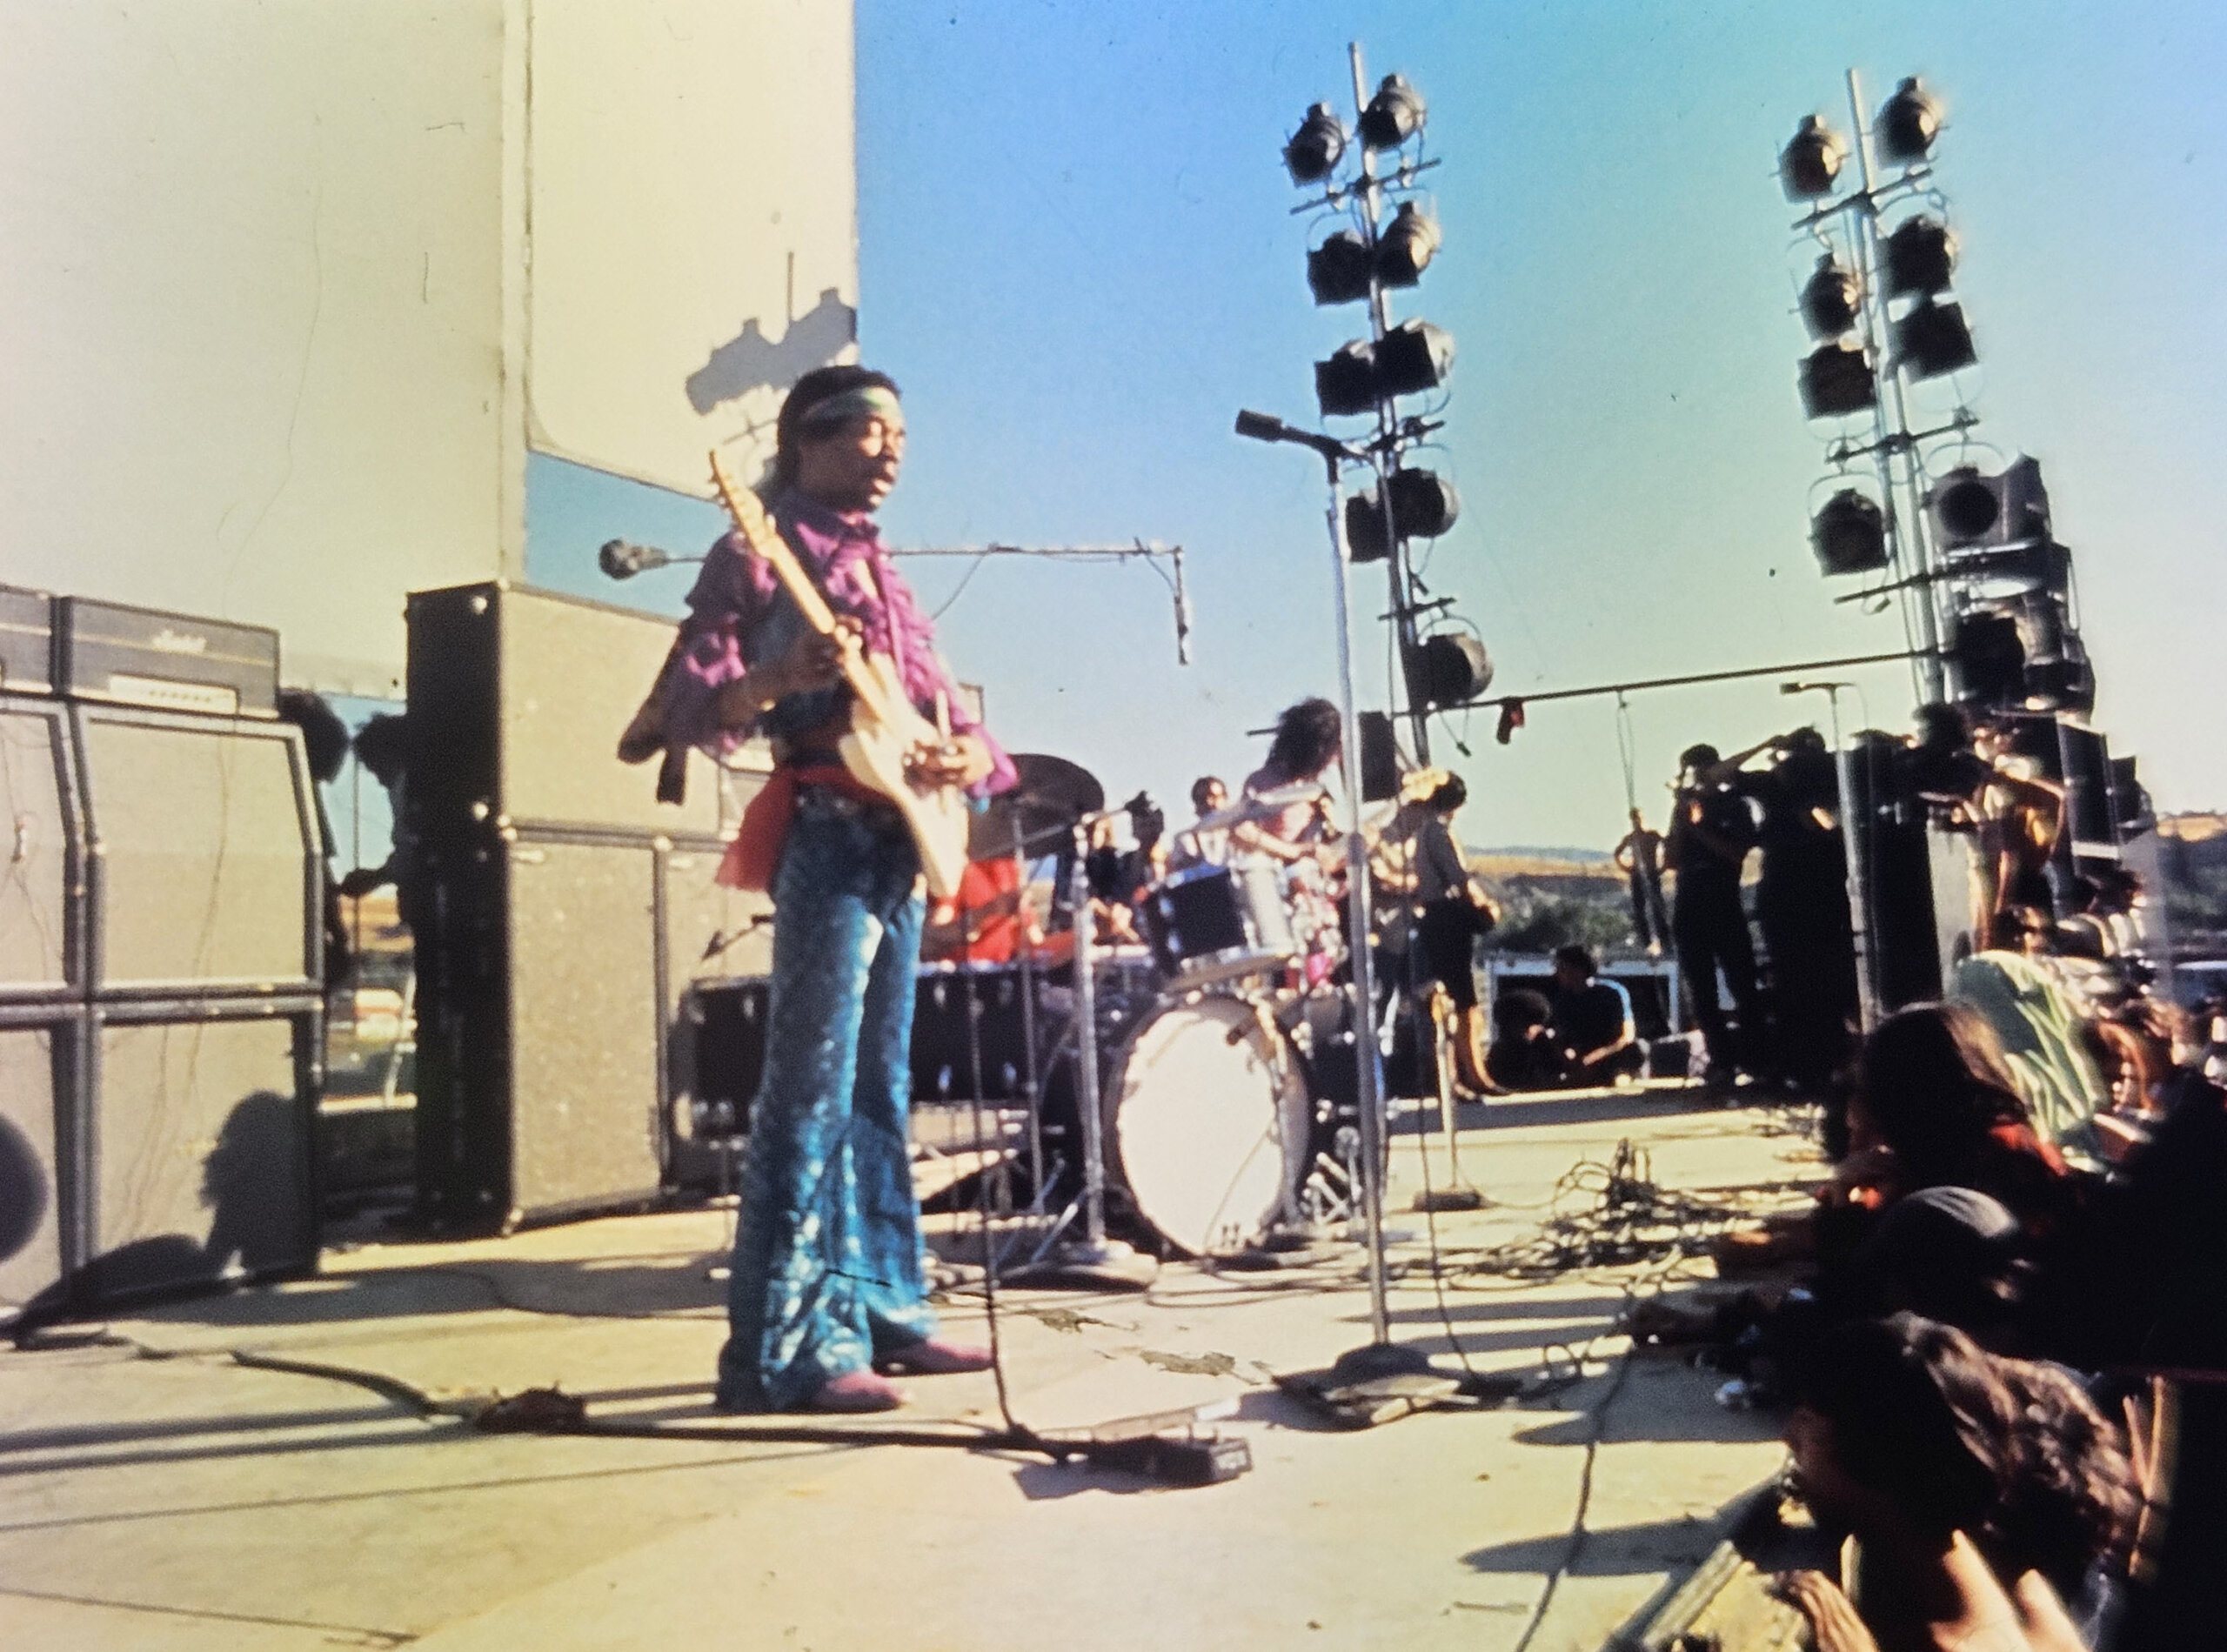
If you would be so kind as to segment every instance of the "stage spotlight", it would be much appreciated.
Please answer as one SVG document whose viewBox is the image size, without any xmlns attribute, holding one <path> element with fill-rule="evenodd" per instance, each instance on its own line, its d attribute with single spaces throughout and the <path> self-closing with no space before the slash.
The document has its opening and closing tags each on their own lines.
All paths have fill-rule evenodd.
<svg viewBox="0 0 2227 1652">
<path fill-rule="evenodd" d="M 1903 79 L 1896 91 L 1879 110 L 1875 130 L 1882 153 L 1890 161 L 1910 164 L 1925 159 L 1939 131 L 1942 117 L 1941 107 L 1914 77 Z"/>
<path fill-rule="evenodd" d="M 1347 230 L 1335 232 L 1307 254 L 1307 279 L 1317 305 L 1345 304 L 1369 297 L 1372 261 L 1369 248 L 1356 231 Z"/>
<path fill-rule="evenodd" d="M 1892 297 L 1936 294 L 1949 286 L 1957 250 L 1955 237 L 1943 222 L 1923 214 L 1907 220 L 1886 237 L 1884 247 L 1888 294 Z"/>
<path fill-rule="evenodd" d="M 1392 552 L 1389 525 L 1375 490 L 1370 490 L 1348 497 L 1344 508 L 1349 561 L 1357 564 L 1385 560 Z"/>
<path fill-rule="evenodd" d="M 1355 340 L 1343 345 L 1328 359 L 1314 364 L 1318 405 L 1325 418 L 1374 411 L 1377 405 L 1377 348 L 1370 340 Z"/>
<path fill-rule="evenodd" d="M 1947 551 L 1946 569 L 1958 580 L 1986 583 L 2030 592 L 2063 592 L 2069 585 L 2072 554 L 2067 547 L 2051 539 L 2043 538 L 2007 546 Z"/>
<path fill-rule="evenodd" d="M 1837 492 L 1817 513 L 1812 523 L 1812 545 L 1823 573 L 1829 577 L 1876 571 L 1889 565 L 1882 506 L 1852 487 Z"/>
<path fill-rule="evenodd" d="M 2024 673 L 2025 705 L 2027 709 L 2070 713 L 2085 717 L 2094 711 L 2096 686 L 2093 669 L 2077 636 L 2068 639 L 2066 649 L 2058 659 L 2030 662 Z"/>
<path fill-rule="evenodd" d="M 1454 342 L 1450 333 L 1426 321 L 1414 318 L 1388 331 L 1375 347 L 1376 391 L 1382 398 L 1418 393 L 1436 388 L 1443 382 L 1454 358 Z"/>
<path fill-rule="evenodd" d="M 1360 118 L 1359 132 L 1364 144 L 1371 150 L 1394 149 L 1417 132 L 1425 123 L 1426 103 L 1403 77 L 1395 73 L 1386 76 Z"/>
<path fill-rule="evenodd" d="M 1829 344 L 1820 347 L 1802 362 L 1799 387 L 1806 414 L 1810 419 L 1852 415 L 1876 405 L 1877 391 L 1870 365 L 1863 351 L 1850 344 Z"/>
<path fill-rule="evenodd" d="M 1796 133 L 1780 155 L 1782 184 L 1789 198 L 1799 202 L 1830 195 L 1849 151 L 1844 139 L 1824 124 L 1821 116 L 1804 116 Z"/>
<path fill-rule="evenodd" d="M 1936 303 L 1929 298 L 1910 310 L 1896 326 L 1896 337 L 1899 358 L 1915 378 L 1940 377 L 1972 365 L 1977 360 L 1972 337 L 1959 304 Z"/>
<path fill-rule="evenodd" d="M 1405 654 L 1404 672 L 1411 703 L 1439 708 L 1460 705 L 1481 696 L 1490 685 L 1494 669 L 1481 641 L 1464 632 L 1442 632 L 1423 639 Z"/>
<path fill-rule="evenodd" d="M 1814 338 L 1825 340 L 1836 339 L 1854 330 L 1858 319 L 1861 287 L 1856 273 L 1836 262 L 1831 252 L 1821 256 L 1816 271 L 1803 287 L 1800 304 L 1804 322 Z"/>
<path fill-rule="evenodd" d="M 1398 532 L 1404 538 L 1435 538 L 1446 533 L 1458 519 L 1461 501 L 1451 482 L 1428 470 L 1403 468 L 1394 471 L 1389 479 L 1388 489 Z"/>
<path fill-rule="evenodd" d="M 1348 142 L 1345 130 L 1328 103 L 1312 104 L 1299 128 L 1284 147 L 1284 161 L 1295 185 L 1307 186 L 1329 177 L 1342 157 Z"/>
<path fill-rule="evenodd" d="M 1373 489 L 1348 497 L 1344 510 L 1350 559 L 1356 563 L 1382 560 L 1391 553 L 1394 531 L 1401 538 L 1439 538 L 1455 525 L 1460 512 L 1459 496 L 1450 482 L 1431 471 L 1402 468 L 1393 472 L 1388 485 L 1393 505 L 1392 520 L 1388 524 L 1377 490 Z"/>
<path fill-rule="evenodd" d="M 1992 477 L 1968 465 L 1951 470 L 1927 495 L 1925 502 L 1943 549 L 2005 546 L 2046 537 L 2050 532 L 2050 504 L 2037 461 L 2023 456 Z"/>
<path fill-rule="evenodd" d="M 1983 711 L 2008 710 L 2022 704 L 2025 697 L 2025 654 L 2016 619 L 1996 609 L 1981 608 L 1961 613 L 1953 623 L 1947 652 L 1958 686 L 1957 699 Z"/>
<path fill-rule="evenodd" d="M 1379 280 L 1388 288 L 1414 287 L 1441 244 L 1441 232 L 1438 223 L 1409 201 L 1401 204 L 1391 224 L 1385 230 L 1379 242 L 1376 267 Z"/>
</svg>

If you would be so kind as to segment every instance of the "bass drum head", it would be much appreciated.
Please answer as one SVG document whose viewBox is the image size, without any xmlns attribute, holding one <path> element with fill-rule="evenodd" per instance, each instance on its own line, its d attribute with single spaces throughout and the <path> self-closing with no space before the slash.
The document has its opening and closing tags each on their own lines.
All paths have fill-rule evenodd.
<svg viewBox="0 0 2227 1652">
<path fill-rule="evenodd" d="M 1108 1097 L 1108 1168 L 1127 1190 L 1137 1214 L 1151 1230 L 1180 1253 L 1195 1256 L 1237 1251 L 1254 1241 L 1282 1212 L 1304 1167 L 1310 1107 L 1303 1077 L 1276 1033 L 1264 1030 L 1252 1006 L 1239 1000 L 1210 998 L 1166 1007 L 1139 1028 L 1127 1046 Z"/>
</svg>

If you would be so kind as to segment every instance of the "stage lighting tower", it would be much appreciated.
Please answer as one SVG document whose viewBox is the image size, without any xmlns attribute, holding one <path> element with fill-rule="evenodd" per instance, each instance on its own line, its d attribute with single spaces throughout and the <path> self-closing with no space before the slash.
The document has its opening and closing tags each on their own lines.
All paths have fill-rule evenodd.
<svg viewBox="0 0 2227 1652">
<path fill-rule="evenodd" d="M 1435 538 L 1451 528 L 1459 505 L 1451 483 L 1401 456 L 1435 425 L 1402 411 L 1401 398 L 1440 391 L 1452 371 L 1454 341 L 1446 331 L 1421 318 L 1394 321 L 1388 294 L 1418 287 L 1441 247 L 1442 230 L 1419 196 L 1419 176 L 1437 164 L 1421 155 L 1428 110 L 1422 94 L 1401 74 L 1386 74 L 1370 92 L 1358 44 L 1349 52 L 1354 115 L 1349 124 L 1326 103 L 1311 106 L 1284 148 L 1285 164 L 1295 184 L 1321 189 L 1300 211 L 1335 213 L 1344 221 L 1315 243 L 1307 258 L 1307 285 L 1317 305 L 1366 304 L 1369 320 L 1368 337 L 1354 338 L 1314 365 L 1318 410 L 1324 418 L 1373 418 L 1374 438 L 1362 442 L 1375 473 L 1373 485 L 1354 492 L 1346 503 L 1351 559 L 1387 564 L 1398 683 L 1408 686 L 1407 716 L 1414 757 L 1428 761 L 1430 696 L 1413 692 L 1415 684 L 1440 681 L 1434 665 L 1458 654 L 1461 644 L 1448 640 L 1432 653 L 1421 622 L 1443 606 L 1424 601 L 1408 555 L 1410 542 Z"/>
<path fill-rule="evenodd" d="M 1883 588 L 1899 592 L 1921 699 L 1943 697 L 1943 640 L 1956 607 L 1929 532 L 1922 444 L 1970 431 L 1977 418 L 1962 403 L 1935 429 L 1916 428 L 1910 404 L 1913 386 L 1949 378 L 1978 359 L 1970 328 L 1949 290 L 1957 250 L 1932 183 L 1931 150 L 1943 125 L 1940 104 L 1913 77 L 1904 80 L 1872 122 L 1867 122 L 1860 80 L 1852 69 L 1846 77 L 1853 137 L 1844 137 L 1817 114 L 1804 116 L 1779 158 L 1779 175 L 1787 197 L 1806 207 L 1796 224 L 1822 248 L 1815 270 L 1801 290 L 1798 309 L 1815 344 L 1800 366 L 1803 411 L 1813 420 L 1862 421 L 1869 430 L 1833 438 L 1828 453 L 1838 482 L 1862 464 L 1876 470 L 1877 498 L 1842 487 L 1812 523 L 1811 538 L 1826 575 L 1884 575 Z"/>
</svg>

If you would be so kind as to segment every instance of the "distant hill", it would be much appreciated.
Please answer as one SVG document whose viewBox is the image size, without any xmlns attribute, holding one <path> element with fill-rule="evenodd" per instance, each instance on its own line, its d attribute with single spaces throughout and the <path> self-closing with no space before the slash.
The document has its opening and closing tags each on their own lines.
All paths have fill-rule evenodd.
<svg viewBox="0 0 2227 1652">
<path fill-rule="evenodd" d="M 1608 863 L 1613 859 L 1608 852 L 1585 847 L 1523 846 L 1465 846 L 1473 856 L 1504 857 L 1576 863 Z"/>
</svg>

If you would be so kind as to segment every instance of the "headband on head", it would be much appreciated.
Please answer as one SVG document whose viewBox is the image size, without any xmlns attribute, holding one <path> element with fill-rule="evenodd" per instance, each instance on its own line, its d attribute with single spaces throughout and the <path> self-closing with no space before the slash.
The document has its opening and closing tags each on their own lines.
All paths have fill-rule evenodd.
<svg viewBox="0 0 2227 1652">
<path fill-rule="evenodd" d="M 878 418 L 901 425 L 901 405 L 896 394 L 884 385 L 866 385 L 835 392 L 811 405 L 795 419 L 797 430 L 818 433 L 859 418 Z"/>
</svg>

